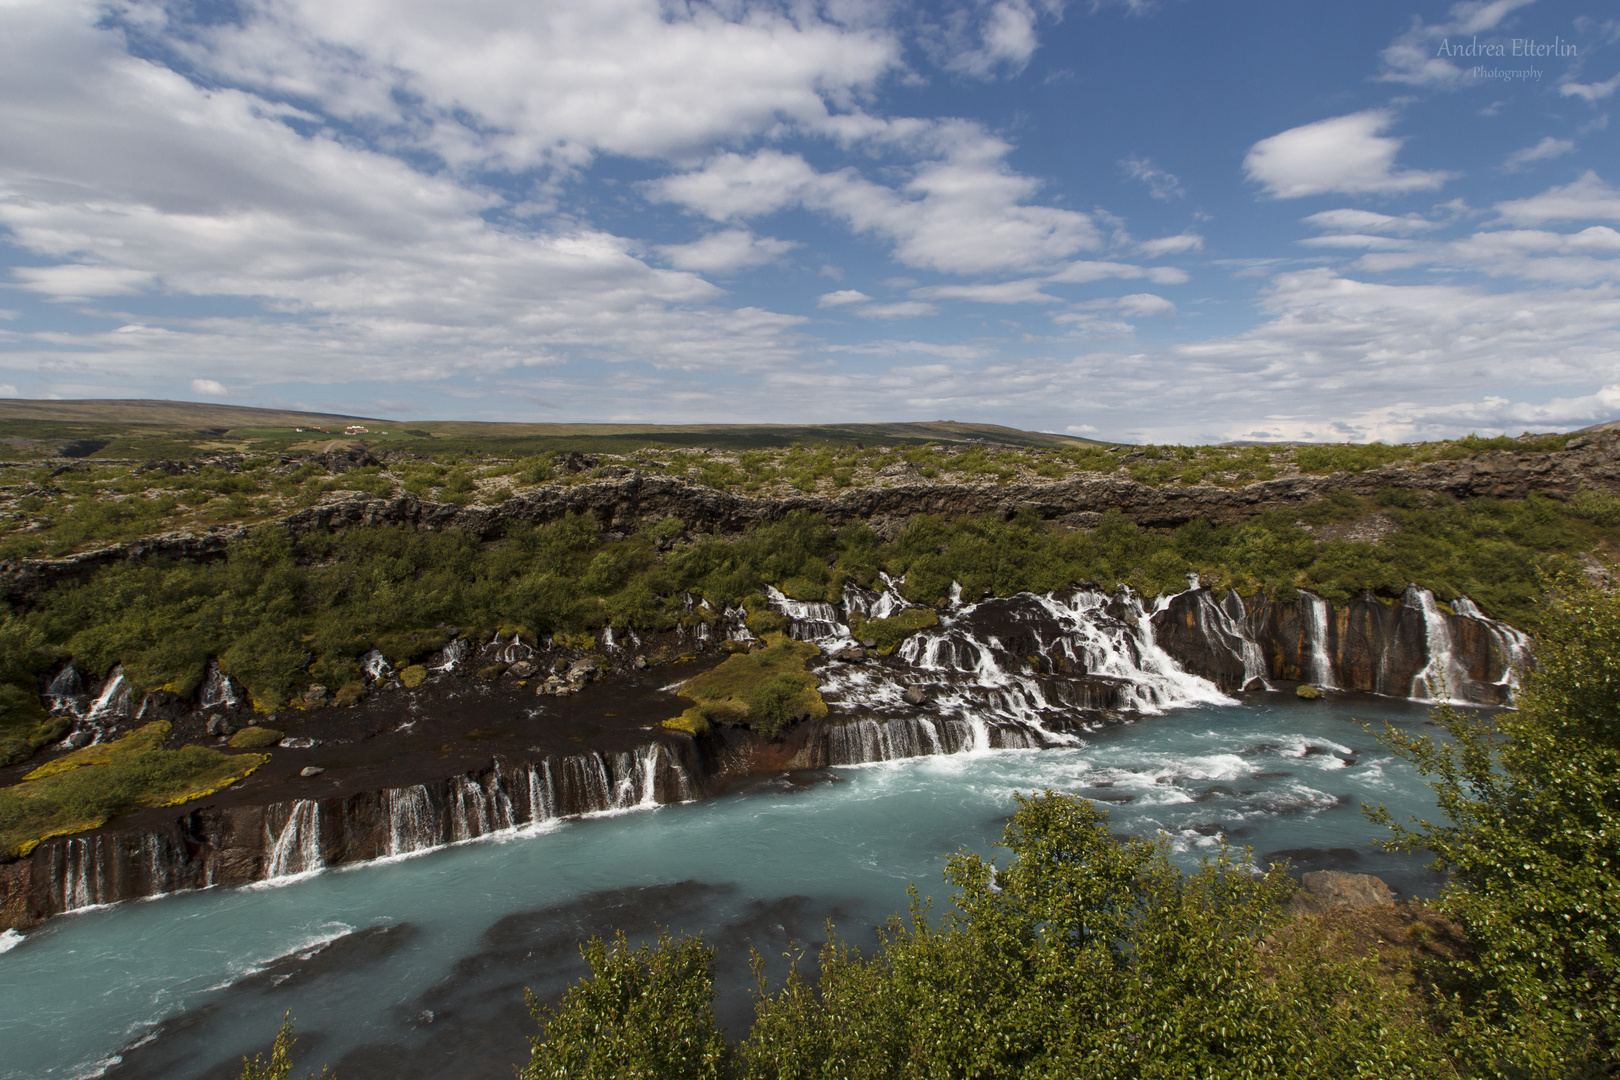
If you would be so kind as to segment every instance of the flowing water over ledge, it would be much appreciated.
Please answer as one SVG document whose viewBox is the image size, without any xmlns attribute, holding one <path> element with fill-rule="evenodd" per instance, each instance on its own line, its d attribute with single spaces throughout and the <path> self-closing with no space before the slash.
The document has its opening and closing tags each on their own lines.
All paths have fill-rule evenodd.
<svg viewBox="0 0 1620 1080">
<path fill-rule="evenodd" d="M 963 603 L 958 590 L 938 614 L 939 625 L 907 637 L 893 657 L 830 663 L 819 671 L 831 714 L 771 744 L 734 729 L 697 742 L 643 728 L 636 748 L 506 760 L 425 783 L 194 811 L 143 831 L 110 831 L 45 843 L 26 862 L 0 868 L 0 887 L 12 925 L 24 926 L 54 914 L 184 889 L 285 879 L 328 867 L 408 854 L 565 817 L 691 800 L 728 776 L 1000 749 L 1044 749 L 1078 745 L 1083 735 L 1117 719 L 1234 702 L 1233 692 L 1272 687 L 1268 679 L 1298 677 L 1330 689 L 1347 686 L 1406 696 L 1491 704 L 1509 699 L 1527 650 L 1523 634 L 1487 618 L 1463 596 L 1443 609 L 1431 593 L 1413 586 L 1397 603 L 1365 597 L 1338 611 L 1308 592 L 1285 604 L 1195 588 L 1149 605 L 1126 589 L 1113 594 L 1084 588 Z M 846 589 L 839 604 L 795 601 L 772 589 L 771 601 L 789 620 L 790 634 L 840 656 L 861 653 L 850 633 L 857 616 L 885 619 L 911 606 L 887 578 L 879 592 Z M 117 673 L 88 707 L 89 716 L 126 689 Z M 751 636 L 739 617 L 726 621 L 732 638 Z M 533 651 L 530 646 L 497 640 L 486 648 Z"/>
<path fill-rule="evenodd" d="M 106 1069 L 115 1077 L 231 1076 L 243 1053 L 263 1047 L 287 1009 L 299 1019 L 301 1063 L 332 1062 L 343 1077 L 509 1077 L 533 1028 L 521 1004 L 523 987 L 554 994 L 579 972 L 575 941 L 620 926 L 640 936 L 660 925 L 703 932 L 721 950 L 722 1014 L 739 1025 L 746 1011 L 746 952 L 778 956 L 792 940 L 815 942 L 830 916 L 857 942 L 870 941 L 870 928 L 904 905 L 908 880 L 937 896 L 943 857 L 960 845 L 986 851 L 1013 807 L 1012 792 L 1057 788 L 1105 801 L 1120 832 L 1166 833 L 1184 865 L 1225 839 L 1252 847 L 1262 863 L 1282 851 L 1307 869 L 1328 865 L 1380 873 L 1408 891 L 1434 887 L 1415 861 L 1377 852 L 1359 806 L 1383 800 L 1400 814 L 1430 812 L 1426 790 L 1350 717 L 1419 729 L 1427 716 L 1421 706 L 1355 694 L 1310 703 L 1256 693 L 1230 705 L 1208 704 L 1083 733 L 1044 751 L 986 750 L 789 774 L 707 801 L 653 807 L 627 793 L 627 810 L 487 834 L 474 842 L 285 878 L 279 884 L 213 889 L 83 912 L 45 924 L 0 957 L 0 1077 L 82 1076 Z M 444 806 L 406 794 L 398 810 L 445 830 Z M 467 820 L 500 820 L 501 810 L 470 793 Z M 312 810 L 300 825 L 284 824 L 277 838 L 318 832 Z M 288 840 L 288 870 L 302 864 Z"/>
</svg>

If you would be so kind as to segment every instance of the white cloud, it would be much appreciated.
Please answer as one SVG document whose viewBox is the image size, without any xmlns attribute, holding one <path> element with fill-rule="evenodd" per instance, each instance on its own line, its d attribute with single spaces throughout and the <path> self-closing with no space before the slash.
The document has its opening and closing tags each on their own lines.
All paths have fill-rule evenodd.
<svg viewBox="0 0 1620 1080">
<path fill-rule="evenodd" d="M 118 31 L 94 27 L 99 8 L 66 2 L 12 5 L 0 56 L 0 224 L 37 265 L 13 268 L 14 282 L 49 299 L 115 297 L 143 293 L 251 298 L 267 309 L 267 318 L 168 319 L 127 332 L 42 332 L 8 339 L 12 362 L 64 373 L 97 364 L 120 376 L 173 375 L 191 365 L 214 378 L 225 364 L 233 385 L 278 381 L 427 380 L 464 372 L 557 363 L 563 353 L 681 368 L 779 363 L 798 355 L 797 316 L 710 307 L 720 291 L 692 274 L 651 268 L 633 255 L 631 241 L 571 222 L 531 231 L 492 225 L 480 216 L 499 200 L 446 174 L 424 175 L 392 157 L 322 133 L 299 135 L 263 100 L 235 89 L 204 90 L 166 68 L 126 54 Z M 758 241 L 751 251 L 764 254 L 781 241 Z"/>
<path fill-rule="evenodd" d="M 997 70 L 1021 71 L 1032 56 L 1038 44 L 1035 28 L 1036 13 L 1026 0 L 997 0 L 984 14 L 979 26 L 979 45 L 973 48 L 961 48 L 960 33 L 944 64 L 948 70 L 982 79 L 991 77 Z"/>
<path fill-rule="evenodd" d="M 1504 161 L 1502 167 L 1506 171 L 1517 171 L 1532 163 L 1548 160 L 1574 152 L 1576 148 L 1574 141 L 1545 136 L 1538 144 L 1510 153 Z"/>
<path fill-rule="evenodd" d="M 745 229 L 728 229 L 712 233 L 694 242 L 682 245 L 662 245 L 657 249 L 673 267 L 690 271 L 723 273 L 774 262 L 799 245 L 794 242 L 767 237 L 759 237 Z"/>
<path fill-rule="evenodd" d="M 974 302 L 1004 304 L 1060 302 L 1058 298 L 1041 291 L 1044 279 L 1034 278 L 993 283 L 965 285 L 933 286 L 913 289 L 912 296 L 926 299 L 956 299 Z"/>
<path fill-rule="evenodd" d="M 1155 258 L 1170 254 L 1175 254 L 1203 250 L 1204 238 L 1196 233 L 1185 233 L 1177 235 L 1144 241 L 1137 244 L 1137 250 L 1150 258 Z"/>
<path fill-rule="evenodd" d="M 1355 233 L 1336 233 L 1327 235 L 1302 239 L 1298 242 L 1304 246 L 1324 248 L 1351 248 L 1378 251 L 1401 251 L 1408 250 L 1413 246 L 1411 241 L 1397 238 Z"/>
<path fill-rule="evenodd" d="M 1569 185 L 1553 188 L 1528 198 L 1497 203 L 1494 208 L 1505 222 L 1523 225 L 1535 225 L 1564 220 L 1620 220 L 1620 192 L 1606 185 L 1594 171 L 1588 171 Z"/>
<path fill-rule="evenodd" d="M 832 173 L 817 172 L 800 156 L 767 149 L 748 155 L 729 152 L 711 158 L 702 168 L 649 183 L 647 190 L 653 197 L 675 202 L 720 221 L 753 217 L 800 205 L 839 218 L 857 233 L 875 233 L 891 240 L 895 259 L 908 266 L 954 273 L 1025 269 L 1055 262 L 1101 242 L 1095 224 L 1083 213 L 1029 203 L 1040 187 L 1038 181 L 1014 173 L 1004 162 L 1012 147 L 973 122 L 943 121 L 929 127 L 925 141 L 933 156 L 910 168 L 910 177 L 896 189 L 868 180 L 851 167 Z"/>
<path fill-rule="evenodd" d="M 1173 318 L 1176 313 L 1176 306 L 1170 301 L 1154 294 L 1139 293 L 1127 295 L 1119 298 L 1114 305 L 1121 313 L 1134 317 L 1154 317 Z"/>
<path fill-rule="evenodd" d="M 224 398 L 230 396 L 228 389 L 217 380 L 201 378 L 191 379 L 190 386 L 192 393 L 203 396 Z"/>
<path fill-rule="evenodd" d="M 1305 223 L 1319 228 L 1345 232 L 1372 232 L 1408 235 L 1437 228 L 1437 224 L 1414 213 L 1401 216 L 1395 216 L 1359 209 L 1345 208 L 1319 212 L 1302 219 Z"/>
<path fill-rule="evenodd" d="M 934 315 L 940 311 L 935 304 L 917 301 L 903 301 L 884 304 L 870 304 L 855 309 L 855 313 L 863 318 L 887 320 L 906 319 Z"/>
<path fill-rule="evenodd" d="M 1395 170 L 1395 157 L 1404 140 L 1379 134 L 1393 124 L 1394 115 L 1387 110 L 1371 110 L 1302 125 L 1255 143 L 1243 162 L 1249 179 L 1263 185 L 1273 198 L 1290 198 L 1331 193 L 1358 194 L 1397 194 L 1436 189 L 1454 174 L 1436 171 Z"/>
<path fill-rule="evenodd" d="M 867 301 L 871 299 L 868 295 L 858 290 L 849 289 L 836 291 L 823 294 L 818 298 L 818 306 L 827 307 L 834 307 Z"/>
<path fill-rule="evenodd" d="M 1613 95 L 1620 86 L 1620 72 L 1606 81 L 1583 84 L 1567 82 L 1560 86 L 1560 93 L 1566 96 L 1578 96 L 1589 102 L 1604 100 Z"/>
<path fill-rule="evenodd" d="M 1464 70 L 1443 55 L 1440 45 L 1465 46 L 1472 43 L 1474 36 L 1495 29 L 1516 9 L 1534 2 L 1534 0 L 1465 0 L 1451 6 L 1448 21 L 1428 25 L 1414 18 L 1414 24 L 1381 53 L 1382 66 L 1380 80 L 1422 86 L 1449 89 L 1462 85 Z"/>
<path fill-rule="evenodd" d="M 833 24 L 802 8 L 790 14 L 759 5 L 694 2 L 671 6 L 652 0 L 593 0 L 589 3 L 465 4 L 436 0 L 354 0 L 338 5 L 312 0 L 249 0 L 235 9 L 238 16 L 164 38 L 201 71 L 233 85 L 279 97 L 314 99 L 344 121 L 377 127 L 458 164 L 520 169 L 537 165 L 579 166 L 600 151 L 641 157 L 679 155 L 740 135 L 764 132 L 783 119 L 806 122 L 826 117 L 828 97 L 842 100 L 900 63 L 898 41 L 881 26 Z M 169 16 L 156 0 L 127 0 L 120 14 L 130 24 L 163 28 Z"/>
<path fill-rule="evenodd" d="M 1175 175 L 1157 167 L 1148 159 L 1133 155 L 1121 160 L 1118 164 L 1122 172 L 1127 178 L 1139 181 L 1147 187 L 1151 196 L 1156 199 L 1165 200 L 1184 197 L 1185 193 Z"/>
</svg>

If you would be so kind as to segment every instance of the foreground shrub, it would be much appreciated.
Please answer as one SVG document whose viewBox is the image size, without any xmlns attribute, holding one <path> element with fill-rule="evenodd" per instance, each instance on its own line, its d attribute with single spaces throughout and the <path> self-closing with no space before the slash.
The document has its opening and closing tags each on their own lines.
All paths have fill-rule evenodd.
<svg viewBox="0 0 1620 1080">
<path fill-rule="evenodd" d="M 1526 675 L 1517 711 L 1490 715 L 1442 708 L 1437 714 L 1449 741 L 1386 732 L 1385 742 L 1431 778 L 1447 823 L 1396 824 L 1382 809 L 1375 816 L 1396 829 L 1396 847 L 1431 849 L 1451 877 L 1443 898 L 1445 910 L 1464 927 L 1475 948 L 1458 973 L 1457 990 L 1474 1016 L 1481 1070 L 1491 1075 L 1561 1076 L 1614 1060 L 1620 1041 L 1620 647 L 1620 596 L 1569 584 L 1551 602 L 1536 644 L 1536 669 Z"/>
<path fill-rule="evenodd" d="M 543 1037 L 535 1040 L 530 1063 L 518 1073 L 520 1080 L 711 1080 L 732 1075 L 733 1054 L 720 1032 L 713 1013 L 712 952 L 695 939 L 661 936 L 656 944 L 632 949 L 621 931 L 610 947 L 596 937 L 581 948 L 592 975 L 571 989 L 554 1008 L 541 1007 L 530 997 L 531 1009 L 543 1026 Z"/>
<path fill-rule="evenodd" d="M 1280 869 L 1253 876 L 1227 852 L 1188 876 L 1170 864 L 1163 841 L 1113 839 L 1104 813 L 1082 799 L 1049 793 L 1020 801 L 1002 842 L 1014 857 L 1005 868 L 964 852 L 951 858 L 946 876 L 956 888 L 952 907 L 938 927 L 916 901 L 909 921 L 893 920 L 870 958 L 834 938 L 822 950 L 814 980 L 797 971 L 773 994 L 761 979 L 752 1031 L 733 1055 L 714 1032 L 709 954 L 697 941 L 668 939 L 632 952 L 622 936 L 610 952 L 599 940 L 585 947 L 593 974 L 543 1017 L 546 1027 L 524 1076 L 830 1078 L 1016 1077 L 1143 1078 L 1445 1078 L 1459 1075 L 1407 986 L 1378 976 L 1374 960 L 1331 948 L 1326 929 L 1312 918 L 1291 924 L 1283 906 L 1294 885 Z"/>
</svg>

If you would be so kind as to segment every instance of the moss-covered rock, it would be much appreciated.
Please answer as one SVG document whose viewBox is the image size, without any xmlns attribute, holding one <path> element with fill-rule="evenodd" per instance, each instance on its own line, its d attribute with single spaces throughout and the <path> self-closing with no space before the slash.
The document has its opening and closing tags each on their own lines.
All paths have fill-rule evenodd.
<svg viewBox="0 0 1620 1080">
<path fill-rule="evenodd" d="M 167 722 L 154 722 L 112 742 L 82 748 L 33 770 L 16 784 L 0 789 L 0 859 L 26 855 L 43 840 L 99 827 L 114 814 L 137 809 L 178 805 L 213 793 L 249 775 L 270 758 L 261 754 L 231 754 L 193 745 L 168 750 L 164 744 L 172 729 Z"/>
<path fill-rule="evenodd" d="M 356 680 L 345 684 L 335 693 L 335 704 L 345 706 L 351 706 L 357 704 L 367 696 L 367 688 L 364 682 Z"/>
<path fill-rule="evenodd" d="M 398 677 L 400 681 L 406 688 L 414 689 L 420 686 L 427 679 L 427 671 L 424 665 L 412 665 L 400 671 Z"/>
<path fill-rule="evenodd" d="M 939 625 L 938 615 L 932 610 L 920 608 L 906 608 L 893 617 L 878 619 L 865 619 L 857 613 L 852 616 L 850 624 L 852 632 L 857 639 L 874 641 L 873 649 L 881 655 L 890 655 L 905 638 L 918 631 Z"/>
<path fill-rule="evenodd" d="M 485 666 L 477 671 L 476 676 L 479 680 L 490 682 L 497 680 L 507 670 L 508 665 L 501 663 L 496 663 Z"/>
<path fill-rule="evenodd" d="M 1295 693 L 1298 698 L 1306 700 L 1315 700 L 1321 697 L 1321 691 L 1315 686 L 1308 684 L 1301 684 L 1296 689 Z"/>
<path fill-rule="evenodd" d="M 277 745 L 284 737 L 284 732 L 276 729 L 262 726 L 251 726 L 239 730 L 229 738 L 228 745 L 235 749 L 259 749 Z"/>
<path fill-rule="evenodd" d="M 806 665 L 821 652 L 818 647 L 810 643 L 791 640 L 779 632 L 767 635 L 767 648 L 751 653 L 731 656 L 717 667 L 683 683 L 678 693 L 691 702 L 706 721 L 744 723 L 761 734 L 773 739 L 797 721 L 826 715 L 827 707 L 819 692 L 819 681 Z"/>
<path fill-rule="evenodd" d="M 683 712 L 680 716 L 664 720 L 661 725 L 665 729 L 681 731 L 694 736 L 701 735 L 709 731 L 711 726 L 707 717 L 700 706 L 695 706 Z"/>
</svg>

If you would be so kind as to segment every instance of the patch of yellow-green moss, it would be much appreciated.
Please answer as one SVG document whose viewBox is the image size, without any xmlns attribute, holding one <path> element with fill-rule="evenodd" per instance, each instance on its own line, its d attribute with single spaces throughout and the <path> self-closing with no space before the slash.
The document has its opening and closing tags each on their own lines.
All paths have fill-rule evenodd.
<svg viewBox="0 0 1620 1080">
<path fill-rule="evenodd" d="M 412 665 L 400 671 L 398 676 L 402 685 L 410 689 L 414 689 L 420 686 L 427 679 L 427 671 L 424 665 Z"/>
<path fill-rule="evenodd" d="M 257 726 L 248 726 L 234 733 L 227 742 L 229 746 L 236 749 L 260 749 L 276 745 L 285 737 L 283 732 L 272 728 Z"/>
<path fill-rule="evenodd" d="M 0 789 L 0 858 L 25 856 L 44 840 L 100 827 L 116 814 L 142 809 L 177 805 L 208 796 L 241 780 L 270 759 L 264 754 L 231 754 L 196 745 L 170 749 L 162 746 L 172 727 L 164 721 L 147 725 L 113 742 L 82 748 L 29 772 L 19 783 Z"/>
<path fill-rule="evenodd" d="M 665 729 L 684 732 L 693 736 L 699 736 L 709 731 L 711 726 L 708 719 L 704 714 L 700 706 L 694 706 L 683 712 L 680 716 L 664 720 L 661 725 Z"/>
</svg>

